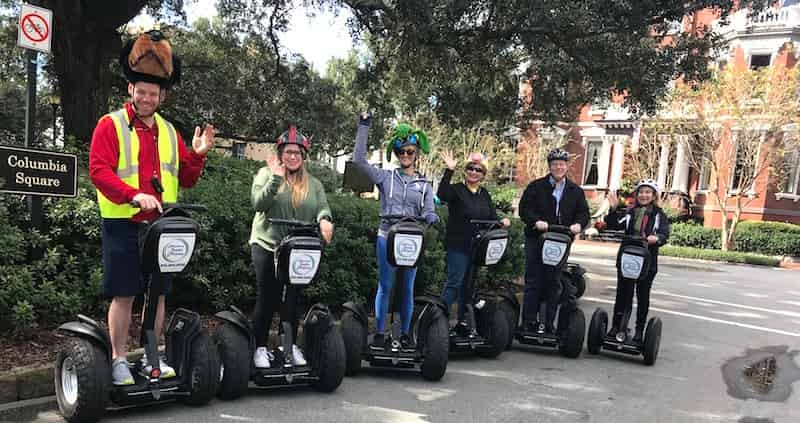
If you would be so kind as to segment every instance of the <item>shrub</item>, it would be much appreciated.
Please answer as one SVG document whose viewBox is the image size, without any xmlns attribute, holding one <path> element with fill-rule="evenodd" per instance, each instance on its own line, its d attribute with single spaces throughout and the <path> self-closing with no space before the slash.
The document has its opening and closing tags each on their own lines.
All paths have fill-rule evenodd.
<svg viewBox="0 0 800 423">
<path fill-rule="evenodd" d="M 669 244 L 677 246 L 682 246 L 711 249 L 719 249 L 721 244 L 721 235 L 719 229 L 707 228 L 692 222 L 679 222 L 670 224 L 670 233 Z"/>
<path fill-rule="evenodd" d="M 674 246 L 672 245 L 666 245 L 659 250 L 660 255 L 686 258 L 690 258 L 739 263 L 769 266 L 779 266 L 780 260 L 773 257 L 741 252 L 704 249 L 700 248 Z"/>
<path fill-rule="evenodd" d="M 794 225 L 786 223 L 776 222 L 744 221 L 737 226 L 734 242 L 738 251 L 746 251 L 755 252 L 768 255 L 789 256 L 800 256 L 800 225 Z"/>
</svg>

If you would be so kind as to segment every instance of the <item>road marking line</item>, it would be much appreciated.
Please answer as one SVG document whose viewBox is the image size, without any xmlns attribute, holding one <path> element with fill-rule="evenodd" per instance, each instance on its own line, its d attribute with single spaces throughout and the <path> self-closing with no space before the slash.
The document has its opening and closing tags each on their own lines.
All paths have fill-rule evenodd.
<svg viewBox="0 0 800 423">
<path fill-rule="evenodd" d="M 768 298 L 768 295 L 764 294 L 750 293 L 744 293 L 743 296 L 755 298 Z"/>
<path fill-rule="evenodd" d="M 730 317 L 746 318 L 757 319 L 766 319 L 767 317 L 763 315 L 749 312 L 722 311 L 716 310 L 711 310 L 712 314 L 713 313 L 724 315 Z"/>
<path fill-rule="evenodd" d="M 670 314 L 718 323 L 741 327 L 765 332 L 778 334 L 795 337 L 800 337 L 800 333 L 791 332 L 753 325 L 730 321 L 719 319 L 693 314 L 675 311 L 654 307 L 650 307 L 650 310 L 657 311 L 664 313 Z M 613 301 L 592 297 L 582 297 L 583 300 L 609 304 L 614 304 Z"/>
<path fill-rule="evenodd" d="M 800 301 L 793 301 L 787 300 L 783 300 L 778 302 L 789 305 L 798 306 L 800 307 Z"/>
<path fill-rule="evenodd" d="M 427 389 L 413 388 L 405 388 L 405 390 L 415 395 L 417 400 L 422 401 L 432 401 L 442 399 L 453 395 L 457 392 L 455 390 L 440 388 Z"/>
<path fill-rule="evenodd" d="M 652 294 L 664 295 L 678 298 L 709 303 L 729 306 L 739 308 L 750 310 L 782 315 L 790 317 L 800 317 L 800 313 L 783 310 L 768 309 L 764 308 L 739 304 L 720 301 L 676 294 L 661 290 L 653 290 Z"/>
<path fill-rule="evenodd" d="M 351 410 L 361 414 L 369 414 L 375 417 L 375 421 L 382 421 L 388 423 L 431 423 L 427 420 L 422 419 L 428 415 L 410 412 L 402 410 L 367 405 L 343 401 L 342 403 L 345 409 Z"/>
<path fill-rule="evenodd" d="M 225 414 L 220 414 L 220 418 L 225 419 L 237 421 L 250 422 L 260 422 L 263 420 L 258 419 L 240 416 L 237 416 Z"/>
</svg>

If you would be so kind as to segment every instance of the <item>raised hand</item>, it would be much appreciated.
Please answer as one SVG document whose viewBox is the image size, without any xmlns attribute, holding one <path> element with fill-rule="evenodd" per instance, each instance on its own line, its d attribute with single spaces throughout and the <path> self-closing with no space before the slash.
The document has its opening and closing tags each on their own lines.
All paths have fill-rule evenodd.
<svg viewBox="0 0 800 423">
<path fill-rule="evenodd" d="M 200 127 L 196 127 L 192 143 L 193 149 L 198 155 L 206 155 L 210 149 L 214 147 L 214 142 L 215 130 L 213 125 L 206 125 L 202 131 Z"/>
<path fill-rule="evenodd" d="M 273 176 L 278 176 L 283 177 L 285 174 L 285 168 L 282 162 L 278 159 L 277 155 L 273 153 L 269 153 L 266 161 L 269 168 Z"/>
<path fill-rule="evenodd" d="M 454 170 L 457 164 L 457 162 L 452 153 L 448 150 L 444 150 L 440 153 L 440 157 L 444 162 L 448 169 L 453 170 Z"/>
</svg>

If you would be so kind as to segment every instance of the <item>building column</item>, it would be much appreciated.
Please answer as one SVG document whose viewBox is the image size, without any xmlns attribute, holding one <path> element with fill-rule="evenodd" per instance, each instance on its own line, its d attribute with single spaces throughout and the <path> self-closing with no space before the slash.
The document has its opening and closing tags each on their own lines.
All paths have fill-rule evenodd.
<svg viewBox="0 0 800 423">
<path fill-rule="evenodd" d="M 676 192 L 688 193 L 689 164 L 687 154 L 687 145 L 685 137 L 681 137 L 676 141 L 677 147 L 676 158 L 675 163 L 671 191 Z"/>
<path fill-rule="evenodd" d="M 598 176 L 597 189 L 604 189 L 608 187 L 608 174 L 611 151 L 611 137 L 607 136 L 602 136 L 602 145 L 599 157 L 598 158 Z"/>
<path fill-rule="evenodd" d="M 658 167 L 658 173 L 657 182 L 662 189 L 665 188 L 668 169 L 670 149 L 670 137 L 661 135 L 657 137 L 660 142 L 660 153 Z"/>
<path fill-rule="evenodd" d="M 614 146 L 611 167 L 611 174 L 609 186 L 609 190 L 615 191 L 619 189 L 621 184 L 623 168 L 625 147 L 626 145 L 624 136 L 618 136 L 614 138 Z"/>
</svg>

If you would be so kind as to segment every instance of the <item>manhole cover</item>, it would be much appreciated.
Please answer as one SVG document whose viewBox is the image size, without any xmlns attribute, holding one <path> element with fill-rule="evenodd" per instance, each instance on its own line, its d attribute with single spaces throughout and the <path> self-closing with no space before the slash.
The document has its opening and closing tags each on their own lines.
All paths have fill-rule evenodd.
<svg viewBox="0 0 800 423">
<path fill-rule="evenodd" d="M 789 351 L 787 346 L 771 346 L 758 349 L 749 350 L 742 356 L 730 359 L 721 368 L 723 378 L 728 388 L 728 394 L 735 398 L 744 399 L 750 398 L 762 401 L 784 402 L 792 393 L 792 383 L 800 379 L 800 369 L 795 362 L 795 357 L 800 351 Z"/>
</svg>

